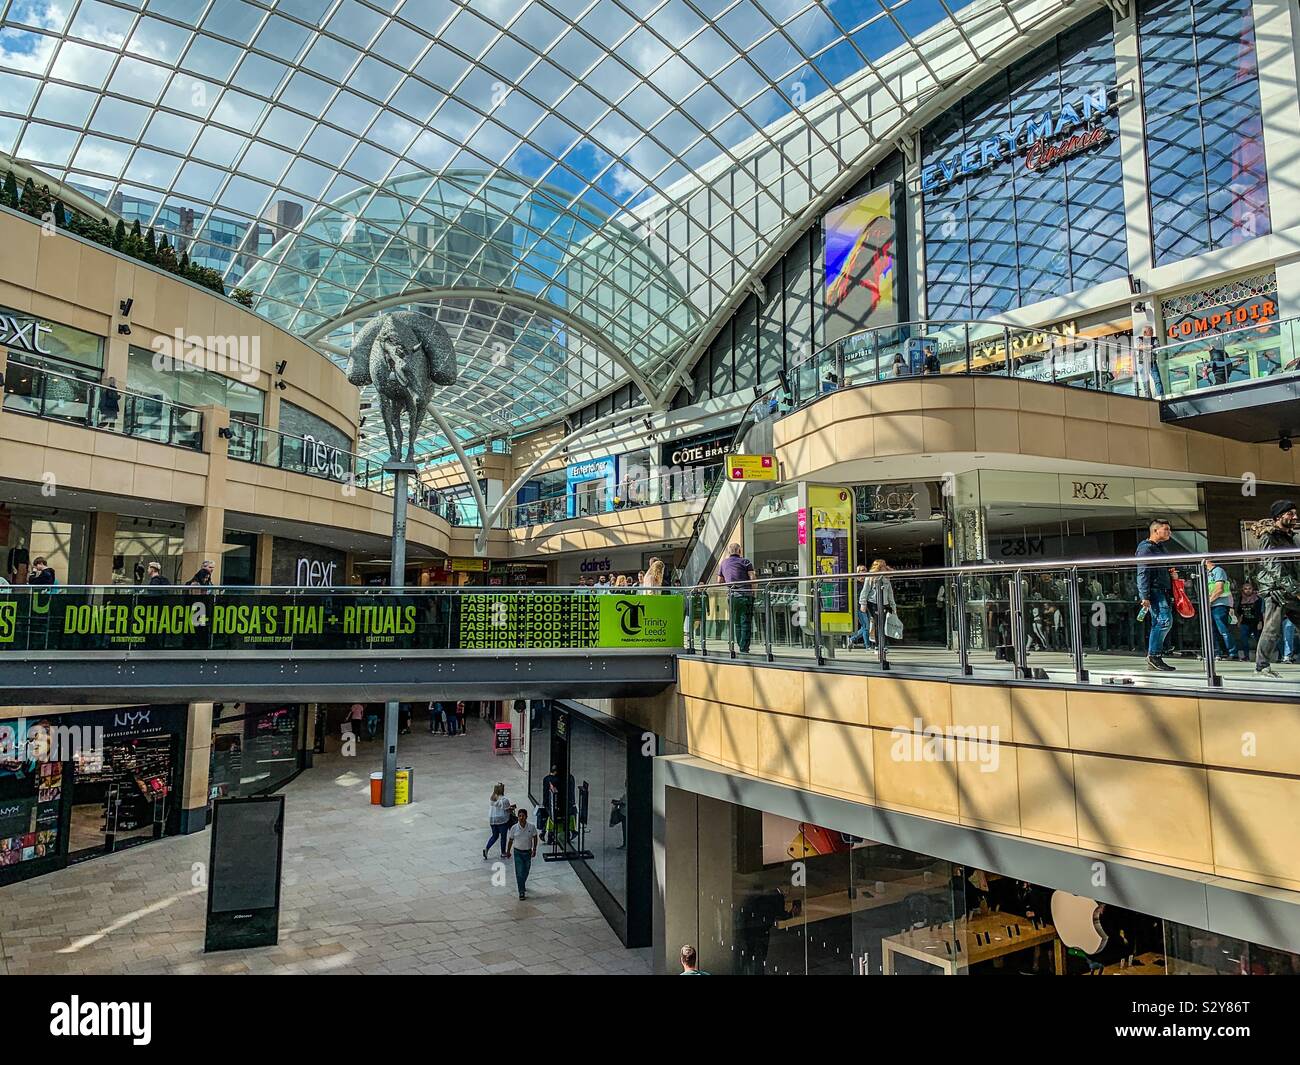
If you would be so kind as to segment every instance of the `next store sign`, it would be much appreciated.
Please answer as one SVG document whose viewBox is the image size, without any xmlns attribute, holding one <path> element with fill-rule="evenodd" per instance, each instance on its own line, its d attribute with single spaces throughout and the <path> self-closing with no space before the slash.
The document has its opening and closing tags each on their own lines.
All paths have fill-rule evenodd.
<svg viewBox="0 0 1300 1065">
<path fill-rule="evenodd" d="M 1092 148 L 1108 139 L 1110 132 L 1100 125 L 1087 129 L 1059 144 L 1047 144 L 1109 113 L 1116 105 L 1115 90 L 1100 86 L 1082 92 L 1055 111 L 1043 111 L 1018 121 L 1012 129 L 982 140 L 947 158 L 923 167 L 920 186 L 922 193 L 940 190 L 963 178 L 989 169 L 1020 151 L 1026 151 L 1026 167 L 1031 170 L 1040 170 L 1063 158 Z"/>
</svg>

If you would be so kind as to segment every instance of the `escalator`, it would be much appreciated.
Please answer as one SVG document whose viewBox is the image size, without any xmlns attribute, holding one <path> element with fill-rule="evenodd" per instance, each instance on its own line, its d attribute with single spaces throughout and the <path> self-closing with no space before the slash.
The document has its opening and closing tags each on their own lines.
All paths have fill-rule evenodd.
<svg viewBox="0 0 1300 1065">
<path fill-rule="evenodd" d="M 770 489 L 772 482 L 738 482 L 722 477 L 713 485 L 683 553 L 683 566 L 676 582 L 679 586 L 688 587 L 711 582 L 721 557 L 749 503 L 755 496 Z M 755 398 L 744 411 L 728 454 L 770 454 L 773 449 L 773 429 L 779 414 L 774 402 L 783 392 L 778 386 Z"/>
</svg>

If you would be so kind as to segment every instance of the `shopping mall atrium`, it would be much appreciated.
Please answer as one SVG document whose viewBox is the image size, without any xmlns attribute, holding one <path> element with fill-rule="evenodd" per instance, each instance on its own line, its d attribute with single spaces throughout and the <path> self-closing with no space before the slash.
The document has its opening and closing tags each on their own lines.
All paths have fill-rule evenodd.
<svg viewBox="0 0 1300 1065">
<path fill-rule="evenodd" d="M 1300 967 L 1300 247 L 1300 1 L 1277 0 L 0 0 L 0 975 L 295 973 L 409 974 L 1280 975 Z"/>
</svg>

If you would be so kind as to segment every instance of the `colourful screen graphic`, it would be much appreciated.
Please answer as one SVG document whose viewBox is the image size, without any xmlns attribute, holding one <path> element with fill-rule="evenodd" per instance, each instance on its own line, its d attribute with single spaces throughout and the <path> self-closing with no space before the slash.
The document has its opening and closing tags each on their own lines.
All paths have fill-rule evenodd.
<svg viewBox="0 0 1300 1065">
<path fill-rule="evenodd" d="M 893 185 L 884 185 L 827 213 L 823 220 L 825 243 L 825 299 L 827 314 L 826 341 L 831 343 L 849 333 L 871 326 L 892 324 L 898 320 L 894 286 L 896 278 L 895 227 L 892 208 Z"/>
</svg>

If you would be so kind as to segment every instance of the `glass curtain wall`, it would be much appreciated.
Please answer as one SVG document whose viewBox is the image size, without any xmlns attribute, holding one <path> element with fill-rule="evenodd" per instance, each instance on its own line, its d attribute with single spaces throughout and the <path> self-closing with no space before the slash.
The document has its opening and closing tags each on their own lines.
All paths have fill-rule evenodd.
<svg viewBox="0 0 1300 1065">
<path fill-rule="evenodd" d="M 1030 166 L 1033 149 L 1026 152 L 1023 136 L 1011 151 L 1002 151 L 1008 140 L 1030 120 L 1059 115 L 1067 105 L 1079 108 L 1081 94 L 1109 91 L 1116 81 L 1111 13 L 1102 11 L 1066 32 L 982 86 L 922 133 L 922 168 L 934 166 L 972 152 L 981 158 L 981 169 L 925 194 L 925 234 L 928 318 L 936 319 L 980 319 L 1125 275 L 1127 265 L 1119 140 L 1113 116 L 1103 116 L 1096 122 L 1105 132 L 1098 145 L 1047 166 Z M 1050 143 L 1068 141 L 1060 124 Z M 991 141 L 995 148 L 986 153 L 982 143 Z"/>
<path fill-rule="evenodd" d="M 1137 13 L 1155 263 L 1159 265 L 1235 244 L 1271 232 L 1258 77 L 1251 0 L 1140 0 Z"/>
</svg>

